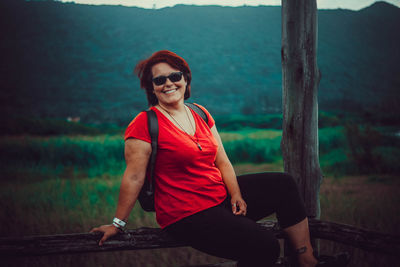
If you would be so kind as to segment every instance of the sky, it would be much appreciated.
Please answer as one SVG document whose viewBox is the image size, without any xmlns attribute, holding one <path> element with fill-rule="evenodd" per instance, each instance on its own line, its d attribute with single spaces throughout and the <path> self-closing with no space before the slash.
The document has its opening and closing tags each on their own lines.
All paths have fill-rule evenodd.
<svg viewBox="0 0 400 267">
<path fill-rule="evenodd" d="M 91 4 L 100 5 L 98 4 L 116 5 L 135 6 L 145 8 L 161 8 L 178 4 L 199 5 L 211 5 L 234 6 L 251 5 L 249 6 L 268 5 L 281 5 L 281 0 L 60 0 L 63 2 L 72 2 L 84 4 Z M 377 0 L 317 0 L 317 5 L 319 9 L 332 9 L 341 8 L 345 9 L 358 10 L 371 5 L 373 3 Z M 384 0 L 399 7 L 400 7 L 400 0 Z"/>
</svg>

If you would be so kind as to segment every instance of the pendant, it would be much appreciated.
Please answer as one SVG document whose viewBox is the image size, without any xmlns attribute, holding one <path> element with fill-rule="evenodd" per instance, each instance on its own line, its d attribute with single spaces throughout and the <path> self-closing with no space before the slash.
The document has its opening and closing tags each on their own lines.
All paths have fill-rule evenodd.
<svg viewBox="0 0 400 267">
<path fill-rule="evenodd" d="M 201 145 L 197 142 L 195 142 L 198 147 L 201 152 L 202 150 L 202 149 Z"/>
</svg>

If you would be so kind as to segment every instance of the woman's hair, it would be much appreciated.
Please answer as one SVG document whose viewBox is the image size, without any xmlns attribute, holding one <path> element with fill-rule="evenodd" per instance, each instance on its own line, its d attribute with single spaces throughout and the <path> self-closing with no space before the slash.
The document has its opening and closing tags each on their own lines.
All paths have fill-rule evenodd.
<svg viewBox="0 0 400 267">
<path fill-rule="evenodd" d="M 146 93 L 148 101 L 149 106 L 153 106 L 158 104 L 158 100 L 156 96 L 153 92 L 152 73 L 152 67 L 156 64 L 163 62 L 168 64 L 172 67 L 177 69 L 181 71 L 187 83 L 187 85 L 184 96 L 185 100 L 189 98 L 190 96 L 191 71 L 188 64 L 183 58 L 172 52 L 167 50 L 163 50 L 156 52 L 148 58 L 139 62 L 134 69 L 134 73 L 139 77 L 140 81 L 140 87 L 144 89 Z"/>
</svg>

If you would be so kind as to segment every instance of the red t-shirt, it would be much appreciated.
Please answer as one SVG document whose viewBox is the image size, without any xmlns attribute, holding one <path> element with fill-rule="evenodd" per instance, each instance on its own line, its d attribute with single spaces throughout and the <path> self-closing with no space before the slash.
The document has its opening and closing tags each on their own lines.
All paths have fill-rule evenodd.
<svg viewBox="0 0 400 267">
<path fill-rule="evenodd" d="M 200 107 L 206 112 L 208 119 L 208 124 L 195 112 L 191 110 L 196 126 L 194 139 L 201 145 L 202 149 L 201 151 L 190 137 L 184 132 L 170 121 L 167 117 L 156 108 L 150 108 L 155 111 L 157 115 L 159 127 L 158 148 L 156 162 L 154 171 L 155 187 L 155 208 L 157 221 L 162 229 L 163 228 L 185 217 L 219 204 L 226 198 L 227 194 L 226 188 L 219 170 L 215 165 L 216 154 L 218 148 L 218 144 L 210 130 L 215 123 L 212 117 L 204 107 Z M 141 112 L 133 120 L 126 129 L 125 136 L 125 141 L 129 138 L 136 138 L 150 143 L 151 139 L 149 133 L 147 122 L 147 116 L 146 112 Z"/>
</svg>

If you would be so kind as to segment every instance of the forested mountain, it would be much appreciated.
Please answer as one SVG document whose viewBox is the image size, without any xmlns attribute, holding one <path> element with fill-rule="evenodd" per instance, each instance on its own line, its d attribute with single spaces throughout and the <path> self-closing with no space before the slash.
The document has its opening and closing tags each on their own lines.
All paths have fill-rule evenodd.
<svg viewBox="0 0 400 267">
<path fill-rule="evenodd" d="M 146 97 L 132 71 L 138 60 L 148 57 L 157 50 L 166 49 L 173 51 L 187 59 L 193 71 L 192 89 L 193 101 L 203 104 L 215 114 L 240 113 L 275 113 L 281 111 L 281 7 L 252 7 L 187 6 L 183 5 L 156 10 L 117 6 L 95 6 L 45 1 L 29 2 L 18 0 L 2 0 L 0 4 L 1 50 L 0 73 L 0 112 L 6 117 L 23 116 L 52 117 L 80 116 L 86 122 L 111 122 L 126 123 L 137 112 L 147 107 Z M 319 107 L 323 110 L 340 110 L 364 112 L 381 112 L 400 113 L 400 37 L 399 33 L 400 9 L 384 2 L 379 2 L 360 11 L 340 10 L 319 10 L 319 40 L 318 61 L 322 76 L 320 86 Z"/>
</svg>

